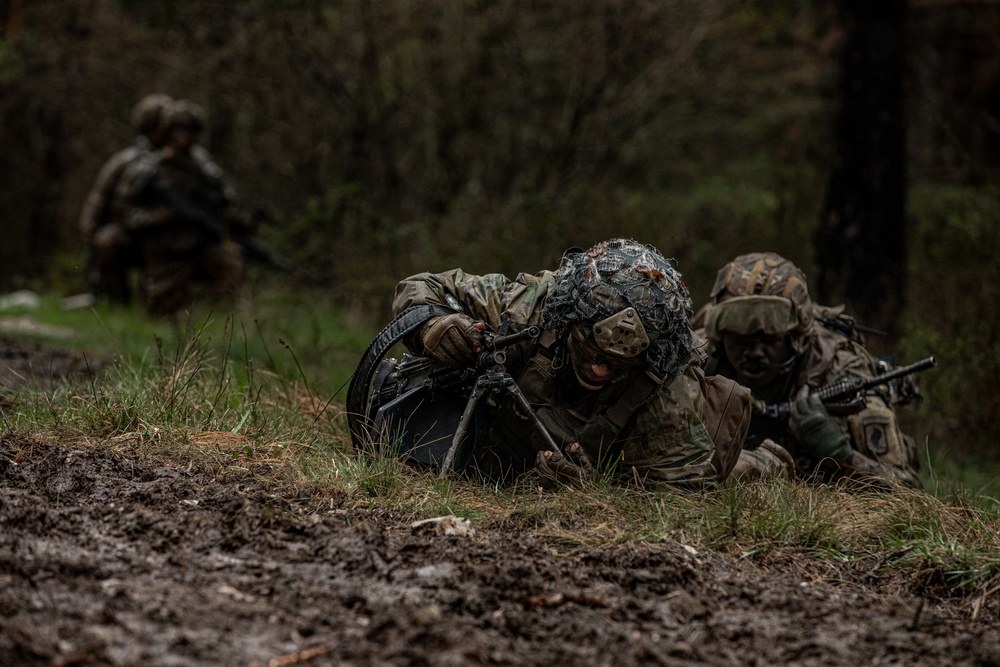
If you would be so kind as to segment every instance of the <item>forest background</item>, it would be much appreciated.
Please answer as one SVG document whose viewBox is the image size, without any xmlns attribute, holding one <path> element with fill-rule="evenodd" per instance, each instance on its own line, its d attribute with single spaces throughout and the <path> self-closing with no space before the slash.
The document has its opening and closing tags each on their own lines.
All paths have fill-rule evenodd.
<svg viewBox="0 0 1000 667">
<path fill-rule="evenodd" d="M 738 253 L 771 249 L 793 260 L 814 280 L 832 248 L 819 232 L 830 219 L 833 186 L 846 163 L 839 121 L 852 100 L 849 45 L 861 2 L 824 0 L 743 2 L 716 0 L 562 2 L 244 0 L 239 3 L 168 0 L 3 0 L 0 4 L 0 289 L 28 288 L 67 295 L 83 291 L 82 243 L 75 220 L 101 163 L 134 139 L 127 120 L 134 102 L 151 91 L 191 99 L 207 110 L 207 145 L 237 187 L 247 208 L 261 213 L 261 238 L 296 267 L 289 276 L 254 272 L 253 281 L 309 296 L 312 308 L 347 314 L 347 322 L 374 331 L 386 321 L 394 284 L 412 272 L 454 268 L 511 274 L 554 267 L 563 249 L 621 235 L 649 242 L 676 258 L 697 306 L 706 301 L 717 269 Z M 902 418 L 933 460 L 1000 466 L 995 407 L 1000 394 L 1000 188 L 1000 2 L 887 1 L 899 31 L 884 41 L 901 64 L 899 105 L 883 124 L 902 141 L 901 224 L 892 240 L 902 247 L 902 289 L 888 306 L 892 321 L 863 321 L 890 329 L 890 338 L 872 344 L 904 364 L 934 354 L 940 365 L 919 379 L 927 400 Z M 862 311 L 836 279 L 815 295 Z M 878 182 L 879 173 L 861 173 L 862 180 Z"/>
</svg>

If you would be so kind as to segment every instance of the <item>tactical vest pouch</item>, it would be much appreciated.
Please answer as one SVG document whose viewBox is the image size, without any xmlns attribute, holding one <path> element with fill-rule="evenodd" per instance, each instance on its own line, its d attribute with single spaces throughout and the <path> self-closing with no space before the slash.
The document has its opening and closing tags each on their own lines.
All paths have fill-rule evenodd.
<svg viewBox="0 0 1000 667">
<path fill-rule="evenodd" d="M 712 462 L 717 472 L 719 481 L 724 481 L 729 475 L 736 464 L 748 433 L 752 414 L 750 390 L 729 379 L 719 375 L 701 377 L 700 382 L 706 405 L 705 424 L 714 446 Z"/>
</svg>

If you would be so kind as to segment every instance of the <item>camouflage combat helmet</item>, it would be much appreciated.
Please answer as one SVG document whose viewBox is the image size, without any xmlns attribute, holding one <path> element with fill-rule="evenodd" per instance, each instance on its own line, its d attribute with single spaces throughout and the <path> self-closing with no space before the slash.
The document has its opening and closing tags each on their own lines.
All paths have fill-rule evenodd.
<svg viewBox="0 0 1000 667">
<path fill-rule="evenodd" d="M 204 129 L 204 112 L 200 106 L 188 100 L 176 100 L 166 109 L 161 122 L 161 130 L 165 137 L 173 129 L 177 127 L 186 127 L 197 135 Z"/>
<path fill-rule="evenodd" d="M 174 102 L 170 96 L 160 93 L 155 93 L 143 97 L 133 108 L 131 119 L 131 125 L 137 134 L 151 139 L 159 128 L 163 119 L 165 109 Z"/>
<path fill-rule="evenodd" d="M 672 261 L 667 259 L 653 246 L 626 239 L 614 239 L 597 244 L 589 250 L 566 253 L 555 275 L 555 284 L 546 298 L 542 311 L 543 325 L 562 338 L 575 322 L 587 325 L 598 347 L 608 356 L 626 359 L 642 359 L 668 376 L 676 376 L 684 372 L 691 358 L 692 336 L 690 327 L 691 303 L 688 291 Z"/>
<path fill-rule="evenodd" d="M 807 346 L 805 340 L 812 329 L 814 318 L 814 307 L 809 294 L 804 273 L 790 261 L 774 253 L 750 253 L 735 258 L 720 269 L 711 293 L 712 303 L 705 316 L 705 331 L 710 341 L 719 342 L 722 332 L 750 335 L 760 332 L 770 335 L 791 335 L 794 349 L 799 353 Z"/>
</svg>

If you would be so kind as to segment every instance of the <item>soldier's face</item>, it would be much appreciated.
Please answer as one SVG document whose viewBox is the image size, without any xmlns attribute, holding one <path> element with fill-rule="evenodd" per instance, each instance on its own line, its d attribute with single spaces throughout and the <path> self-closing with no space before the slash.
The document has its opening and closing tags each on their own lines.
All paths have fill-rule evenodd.
<svg viewBox="0 0 1000 667">
<path fill-rule="evenodd" d="M 178 126 L 173 129 L 171 133 L 170 144 L 176 154 L 187 154 L 190 150 L 194 142 L 194 132 L 189 128 L 185 126 Z"/>
<path fill-rule="evenodd" d="M 568 340 L 568 347 L 571 364 L 578 383 L 585 389 L 592 391 L 598 390 L 609 384 L 621 379 L 630 371 L 644 364 L 645 362 L 622 359 L 608 356 L 597 346 L 589 332 L 578 324 L 571 328 Z"/>
<path fill-rule="evenodd" d="M 762 388 L 771 384 L 775 379 L 791 370 L 791 362 L 795 354 L 788 335 L 769 335 L 762 332 L 751 335 L 744 335 L 727 332 L 722 332 L 722 341 L 725 353 L 736 372 L 740 383 L 752 388 Z"/>
</svg>

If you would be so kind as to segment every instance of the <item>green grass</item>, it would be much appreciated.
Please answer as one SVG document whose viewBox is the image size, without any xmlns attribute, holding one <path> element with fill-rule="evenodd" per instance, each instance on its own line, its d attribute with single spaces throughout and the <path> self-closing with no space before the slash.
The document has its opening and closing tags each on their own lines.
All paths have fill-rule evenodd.
<svg viewBox="0 0 1000 667">
<path fill-rule="evenodd" d="M 181 359 L 192 353 L 191 345 L 195 340 L 202 353 L 210 355 L 244 377 L 263 373 L 301 382 L 313 391 L 331 396 L 344 386 L 376 328 L 352 321 L 330 303 L 323 293 L 280 289 L 261 291 L 235 307 L 225 308 L 202 305 L 174 320 L 148 317 L 139 306 L 124 308 L 103 303 L 87 308 L 62 310 L 62 299 L 51 295 L 42 296 L 40 307 L 31 309 L 20 307 L 0 312 L 0 335 L 13 335 L 38 340 L 63 349 L 79 351 L 96 360 L 114 361 L 130 367 Z M 29 319 L 42 326 L 35 330 L 12 331 L 1 325 L 5 321 Z"/>
<path fill-rule="evenodd" d="M 391 456 L 356 455 L 349 442 L 342 393 L 334 393 L 346 380 L 372 333 L 362 327 L 350 327 L 339 314 L 314 307 L 307 313 L 295 312 L 308 297 L 262 294 L 243 314 L 200 311 L 178 324 L 147 319 L 140 311 L 105 308 L 65 312 L 50 298 L 28 315 L 38 322 L 74 329 L 74 336 L 48 342 L 113 360 L 94 381 L 63 381 L 54 386 L 26 386 L 16 391 L 0 413 L 0 432 L 30 436 L 34 441 L 110 448 L 127 456 L 162 459 L 176 466 L 193 467 L 218 480 L 253 478 L 258 484 L 293 495 L 305 488 L 314 509 L 341 507 L 379 510 L 408 520 L 455 513 L 481 526 L 516 524 L 565 550 L 625 543 L 676 541 L 701 551 L 718 551 L 763 562 L 793 558 L 805 568 L 837 568 L 842 575 L 864 581 L 892 576 L 920 594 L 966 596 L 977 607 L 985 597 L 997 595 L 1000 578 L 1000 506 L 984 485 L 973 488 L 935 468 L 927 492 L 903 490 L 892 493 L 813 486 L 781 480 L 693 492 L 636 490 L 602 479 L 583 489 L 542 490 L 527 481 L 510 489 L 462 479 L 445 479 L 408 467 Z"/>
</svg>

